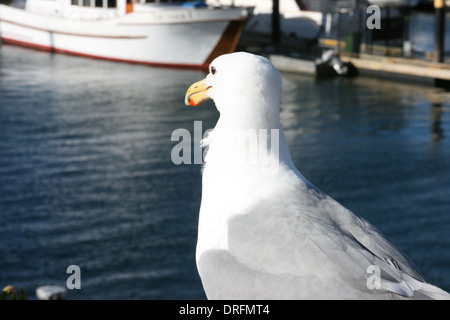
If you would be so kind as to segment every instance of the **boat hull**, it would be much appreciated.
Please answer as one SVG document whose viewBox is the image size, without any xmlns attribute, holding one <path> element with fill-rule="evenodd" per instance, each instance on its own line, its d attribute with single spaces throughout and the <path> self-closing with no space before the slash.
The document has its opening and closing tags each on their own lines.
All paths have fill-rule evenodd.
<svg viewBox="0 0 450 320">
<path fill-rule="evenodd" d="M 238 11 L 230 12 L 225 16 L 206 10 L 173 10 L 169 12 L 138 12 L 119 17 L 96 21 L 89 21 L 45 16 L 32 13 L 16 8 L 0 5 L 0 36 L 4 43 L 28 46 L 44 50 L 123 62 L 189 68 L 205 68 L 215 56 L 234 51 L 239 38 L 243 21 Z"/>
</svg>

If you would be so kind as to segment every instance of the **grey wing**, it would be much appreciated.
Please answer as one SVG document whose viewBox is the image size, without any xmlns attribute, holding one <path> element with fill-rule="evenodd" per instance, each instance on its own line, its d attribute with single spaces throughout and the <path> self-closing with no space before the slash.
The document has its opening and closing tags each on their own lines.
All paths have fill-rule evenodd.
<svg viewBox="0 0 450 320">
<path fill-rule="evenodd" d="M 229 245 L 228 259 L 241 269 L 245 269 L 248 275 L 239 280 L 242 284 L 251 278 L 250 287 L 259 282 L 270 284 L 267 288 L 260 284 L 259 291 L 270 291 L 275 296 L 326 298 L 348 298 L 379 297 L 392 298 L 392 293 L 407 297 L 414 295 L 414 289 L 423 279 L 412 262 L 374 227 L 349 211 L 332 199 L 315 189 L 309 189 L 307 195 L 303 189 L 294 201 L 292 195 L 281 193 L 274 199 L 261 201 L 245 214 L 236 216 L 229 223 L 228 241 Z"/>
</svg>

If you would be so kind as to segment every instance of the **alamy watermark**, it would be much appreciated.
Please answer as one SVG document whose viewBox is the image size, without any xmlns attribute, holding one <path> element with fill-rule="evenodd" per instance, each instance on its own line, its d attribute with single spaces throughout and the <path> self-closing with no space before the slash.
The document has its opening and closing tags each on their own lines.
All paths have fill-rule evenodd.
<svg viewBox="0 0 450 320">
<path fill-rule="evenodd" d="M 375 5 L 371 5 L 367 7 L 366 12 L 368 14 L 372 14 L 367 18 L 366 23 L 366 27 L 370 30 L 377 29 L 381 29 L 381 11 L 379 6 Z"/>
<path fill-rule="evenodd" d="M 225 165 L 254 165 L 265 174 L 273 174 L 277 172 L 279 167 L 279 148 L 280 134 L 279 129 L 231 129 L 222 135 L 219 142 L 221 150 L 219 162 L 220 160 Z M 175 165 L 186 164 L 203 164 L 208 150 L 208 146 L 203 146 L 201 141 L 206 138 L 206 140 L 213 129 L 209 129 L 203 132 L 202 121 L 194 121 L 194 127 L 193 134 L 188 130 L 184 128 L 175 129 L 172 133 L 171 141 L 179 142 L 171 149 L 171 160 Z"/>
<path fill-rule="evenodd" d="M 71 274 L 67 279 L 66 284 L 66 285 L 69 290 L 76 289 L 81 289 L 81 270 L 79 266 L 77 265 L 71 265 L 67 267 L 66 272 L 66 273 Z"/>
<path fill-rule="evenodd" d="M 377 265 L 371 265 L 367 267 L 366 272 L 371 275 L 367 278 L 366 283 L 367 288 L 371 290 L 376 289 L 380 289 L 381 287 L 381 274 L 380 267 Z"/>
</svg>

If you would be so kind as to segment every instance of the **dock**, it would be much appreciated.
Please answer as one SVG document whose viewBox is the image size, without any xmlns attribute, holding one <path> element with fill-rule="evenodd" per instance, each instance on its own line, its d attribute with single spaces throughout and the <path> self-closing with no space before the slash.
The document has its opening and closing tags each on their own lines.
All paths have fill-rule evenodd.
<svg viewBox="0 0 450 320">
<path fill-rule="evenodd" d="M 352 66 L 356 72 L 356 74 L 411 82 L 426 85 L 450 88 L 450 64 L 445 62 L 436 62 L 432 52 L 425 53 L 424 57 L 415 57 L 411 55 L 405 58 L 402 47 L 386 47 L 381 45 L 369 46 L 361 44 L 360 53 L 348 52 L 345 41 L 338 42 L 334 39 L 319 39 L 317 45 L 307 45 L 298 42 L 294 39 L 284 38 L 276 45 L 272 44 L 269 39 L 261 39 L 253 37 L 249 37 L 240 42 L 239 50 L 246 50 L 267 56 L 280 71 L 302 74 L 319 77 L 333 75 L 333 69 L 320 62 L 320 52 L 331 49 L 337 53 L 341 61 Z M 267 52 L 266 48 L 271 48 Z"/>
<path fill-rule="evenodd" d="M 276 54 L 272 54 L 268 56 L 270 60 L 279 71 L 286 72 L 305 74 L 313 76 L 326 76 L 336 74 L 332 68 L 332 67 L 318 60 L 304 59 Z"/>
<path fill-rule="evenodd" d="M 344 64 L 351 65 L 356 75 L 362 75 L 409 82 L 432 86 L 450 88 L 450 64 L 418 59 L 376 55 L 368 54 L 361 54 L 355 55 L 342 53 L 339 57 Z M 295 73 L 319 77 L 324 76 L 336 75 L 330 66 L 319 62 L 320 61 L 275 54 L 271 54 L 269 57 L 273 64 L 282 72 Z"/>
<path fill-rule="evenodd" d="M 403 57 L 402 48 L 395 47 L 373 46 L 370 48 L 373 53 L 369 53 L 365 44 L 361 44 L 361 53 L 347 52 L 345 43 L 330 39 L 319 39 L 317 47 L 305 54 L 299 53 L 299 47 L 290 46 L 283 43 L 283 49 L 268 53 L 267 55 L 272 62 L 280 71 L 303 74 L 317 77 L 335 75 L 329 65 L 327 65 L 320 61 L 320 56 L 319 52 L 329 49 L 334 49 L 342 63 L 349 65 L 355 70 L 356 74 L 390 79 L 418 83 L 425 85 L 450 88 L 450 63 L 446 62 L 437 62 L 433 57 L 433 53 L 429 52 L 423 57 Z"/>
<path fill-rule="evenodd" d="M 408 80 L 418 82 L 422 82 L 437 86 L 450 86 L 450 65 L 445 63 L 408 58 L 393 57 L 364 54 L 360 54 L 357 56 L 346 55 L 344 54 L 340 57 L 342 61 L 350 63 L 355 67 L 359 74 L 387 77 L 400 80 Z"/>
</svg>

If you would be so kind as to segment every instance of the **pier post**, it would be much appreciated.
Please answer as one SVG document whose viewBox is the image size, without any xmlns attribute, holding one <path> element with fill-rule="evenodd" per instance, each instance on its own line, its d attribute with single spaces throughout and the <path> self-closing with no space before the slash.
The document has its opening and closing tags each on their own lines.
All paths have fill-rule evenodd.
<svg viewBox="0 0 450 320">
<path fill-rule="evenodd" d="M 280 17 L 279 4 L 279 0 L 273 0 L 272 17 L 272 39 L 273 43 L 279 43 L 280 41 Z"/>
<path fill-rule="evenodd" d="M 444 62 L 444 44 L 445 22 L 445 0 L 434 0 L 435 18 L 435 24 L 434 47 L 434 58 L 435 62 Z"/>
</svg>

